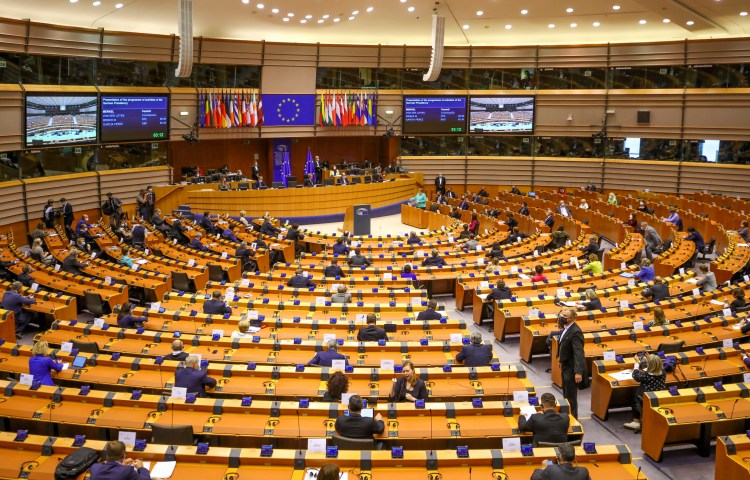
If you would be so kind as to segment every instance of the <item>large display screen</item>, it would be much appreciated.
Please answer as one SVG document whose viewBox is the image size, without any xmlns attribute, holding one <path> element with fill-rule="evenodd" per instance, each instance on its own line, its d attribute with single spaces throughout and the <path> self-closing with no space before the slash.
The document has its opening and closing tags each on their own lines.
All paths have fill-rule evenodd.
<svg viewBox="0 0 750 480">
<path fill-rule="evenodd" d="M 169 99 L 168 95 L 101 95 L 101 131 L 100 135 L 102 143 L 169 140 Z"/>
<path fill-rule="evenodd" d="M 26 95 L 26 147 L 54 146 L 81 143 L 97 143 L 97 124 L 98 100 L 96 94 L 72 94 L 68 95 L 52 94 L 38 95 Z"/>
<path fill-rule="evenodd" d="M 469 100 L 469 133 L 533 133 L 534 127 L 534 116 L 535 98 L 531 96 L 500 97 L 496 96 L 472 96 Z"/>
<path fill-rule="evenodd" d="M 403 105 L 403 124 L 402 133 L 407 134 L 466 134 L 466 126 L 467 98 L 463 96 L 404 96 Z"/>
</svg>

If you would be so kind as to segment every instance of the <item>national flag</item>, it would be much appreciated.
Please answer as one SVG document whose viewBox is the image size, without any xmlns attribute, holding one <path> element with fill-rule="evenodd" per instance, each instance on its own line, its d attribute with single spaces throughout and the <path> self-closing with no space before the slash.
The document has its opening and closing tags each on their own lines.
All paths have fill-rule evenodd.
<svg viewBox="0 0 750 480">
<path fill-rule="evenodd" d="M 199 94 L 199 113 L 198 117 L 199 121 L 199 127 L 203 128 L 205 125 L 205 97 L 204 92 L 201 91 Z"/>
<path fill-rule="evenodd" d="M 347 94 L 342 94 L 340 99 L 341 105 L 341 125 L 345 127 L 349 125 L 349 116 L 347 100 Z"/>
<path fill-rule="evenodd" d="M 240 103 L 240 94 L 235 92 L 232 96 L 233 106 L 233 126 L 238 127 L 242 126 L 240 115 L 241 106 Z"/>
<path fill-rule="evenodd" d="M 263 106 L 262 97 L 260 93 L 258 94 L 257 113 L 257 126 L 262 126 L 264 123 L 264 117 Z"/>
<path fill-rule="evenodd" d="M 341 126 L 341 108 L 339 96 L 335 93 L 333 96 L 334 119 L 334 126 Z"/>
<path fill-rule="evenodd" d="M 283 155 L 282 168 L 281 174 L 282 172 L 283 183 L 285 187 L 288 187 L 288 177 L 291 176 L 291 171 L 290 158 L 289 151 L 284 151 Z"/>
<path fill-rule="evenodd" d="M 212 92 L 211 97 L 212 95 L 212 101 L 213 105 L 212 110 L 213 114 L 212 127 L 217 128 L 221 127 L 221 106 L 218 98 L 216 92 Z"/>
<path fill-rule="evenodd" d="M 224 95 L 225 98 L 226 108 L 225 128 L 232 128 L 232 103 L 230 94 L 227 90 Z"/>
<path fill-rule="evenodd" d="M 306 178 L 309 174 L 313 174 L 312 175 L 313 184 L 317 183 L 314 163 L 310 148 L 308 148 L 308 152 L 306 160 L 304 173 Z"/>
<path fill-rule="evenodd" d="M 323 126 L 326 124 L 325 119 L 325 104 L 324 95 L 322 92 L 319 99 L 320 103 L 319 122 L 319 126 Z"/>
</svg>

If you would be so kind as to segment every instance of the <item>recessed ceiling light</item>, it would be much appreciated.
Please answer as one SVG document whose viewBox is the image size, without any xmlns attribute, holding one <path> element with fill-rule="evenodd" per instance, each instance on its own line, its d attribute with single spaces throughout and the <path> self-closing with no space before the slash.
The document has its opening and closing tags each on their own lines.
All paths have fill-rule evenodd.
<svg viewBox="0 0 750 480">
<path fill-rule="evenodd" d="M 402 4 L 403 3 L 406 3 L 407 0 L 400 0 Z"/>
<path fill-rule="evenodd" d="M 566 10 L 567 13 L 573 13 L 574 9 L 569 7 Z"/>
<path fill-rule="evenodd" d="M 350 21 L 355 19 L 357 17 L 351 16 L 347 19 L 349 20 L 350 20 Z"/>
<path fill-rule="evenodd" d="M 512 25 L 510 24 L 506 24 L 505 27 L 506 30 L 508 30 L 512 29 Z"/>
<path fill-rule="evenodd" d="M 743 11 L 738 14 L 741 16 L 747 16 L 748 14 L 748 12 L 747 11 Z"/>
<path fill-rule="evenodd" d="M 331 16 L 328 14 L 326 14 L 322 16 L 323 19 L 327 19 Z"/>
<path fill-rule="evenodd" d="M 484 12 L 482 10 L 478 10 L 476 13 L 477 16 L 482 16 Z"/>
<path fill-rule="evenodd" d="M 356 10 L 352 12 L 352 15 L 356 15 L 360 12 L 357 10 Z"/>
<path fill-rule="evenodd" d="M 408 11 L 411 12 L 413 12 L 415 9 L 415 7 L 411 6 L 409 8 L 408 6 Z"/>
<path fill-rule="evenodd" d="M 663 23 L 667 24 L 671 22 L 671 20 L 667 18 L 666 18 L 662 20 L 663 22 Z"/>
<path fill-rule="evenodd" d="M 307 19 L 302 19 L 301 18 L 300 23 L 304 24 L 307 23 Z"/>
<path fill-rule="evenodd" d="M 639 20 L 639 24 L 643 25 L 647 23 L 648 22 L 644 19 L 640 19 L 642 20 Z"/>
<path fill-rule="evenodd" d="M 279 9 L 278 8 L 274 8 L 270 11 L 272 11 L 272 13 L 277 14 L 275 13 L 279 13 Z"/>
<path fill-rule="evenodd" d="M 334 18 L 333 21 L 334 23 L 338 23 L 341 19 L 338 17 Z"/>
<path fill-rule="evenodd" d="M 119 9 L 123 7 L 125 5 L 121 3 L 117 3 L 115 6 L 115 8 Z"/>
<path fill-rule="evenodd" d="M 77 0 L 70 0 L 70 3 L 76 3 L 79 1 Z"/>
<path fill-rule="evenodd" d="M 591 24 L 595 27 L 599 27 L 601 24 L 600 22 L 596 21 Z"/>
<path fill-rule="evenodd" d="M 465 24 L 461 27 L 465 30 L 467 30 L 471 27 L 467 24 Z"/>
<path fill-rule="evenodd" d="M 528 10 L 524 9 L 519 12 L 523 15 L 524 15 L 528 14 Z"/>
<path fill-rule="evenodd" d="M 263 8 L 264 10 L 265 6 L 263 3 L 258 3 L 256 6 L 257 8 L 262 10 Z"/>
<path fill-rule="evenodd" d="M 575 28 L 577 27 L 577 23 L 571 23 L 570 26 L 571 28 Z"/>
<path fill-rule="evenodd" d="M 614 10 L 620 10 L 621 7 L 618 5 L 613 5 L 612 8 Z"/>
<path fill-rule="evenodd" d="M 285 22 L 289 22 L 289 18 L 288 17 L 284 17 L 281 19 Z"/>
<path fill-rule="evenodd" d="M 313 15 L 309 14 L 305 16 L 306 19 L 310 19 L 313 17 L 311 16 Z"/>
<path fill-rule="evenodd" d="M 92 3 L 92 5 L 96 7 L 101 5 L 101 1 L 97 0 Z"/>
<path fill-rule="evenodd" d="M 694 21 L 690 20 L 691 21 L 687 21 L 686 23 L 689 27 L 690 26 L 694 25 Z"/>
<path fill-rule="evenodd" d="M 242 0 L 242 3 L 245 4 L 249 4 L 249 1 L 251 0 Z"/>
<path fill-rule="evenodd" d="M 366 10 L 366 12 L 370 13 L 371 12 L 374 10 L 374 7 L 370 6 L 372 7 L 368 7 Z"/>
<path fill-rule="evenodd" d="M 325 20 L 324 19 L 320 19 L 316 22 L 319 24 L 324 23 Z"/>
<path fill-rule="evenodd" d="M 548 28 L 552 29 L 555 28 L 556 25 L 554 24 L 548 24 Z"/>
<path fill-rule="evenodd" d="M 286 15 L 289 17 L 294 17 L 295 14 L 291 12 Z"/>
</svg>

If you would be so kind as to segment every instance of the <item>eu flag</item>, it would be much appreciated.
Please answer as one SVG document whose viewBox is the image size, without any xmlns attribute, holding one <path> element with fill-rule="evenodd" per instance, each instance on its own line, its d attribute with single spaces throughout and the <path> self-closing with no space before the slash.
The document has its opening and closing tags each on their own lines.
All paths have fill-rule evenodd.
<svg viewBox="0 0 750 480">
<path fill-rule="evenodd" d="M 263 94 L 264 112 L 264 126 L 297 126 L 314 125 L 315 121 L 315 94 Z"/>
</svg>

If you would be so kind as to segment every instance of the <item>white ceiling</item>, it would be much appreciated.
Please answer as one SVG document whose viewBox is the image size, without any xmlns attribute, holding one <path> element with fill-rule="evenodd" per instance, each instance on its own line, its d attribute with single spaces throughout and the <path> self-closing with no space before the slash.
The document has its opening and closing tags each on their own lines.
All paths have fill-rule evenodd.
<svg viewBox="0 0 750 480">
<path fill-rule="evenodd" d="M 440 0 L 438 12 L 446 17 L 446 45 L 515 45 L 621 43 L 750 36 L 750 16 L 739 13 L 750 11 L 749 0 Z M 354 44 L 429 45 L 431 37 L 431 16 L 435 0 L 247 0 L 194 0 L 194 36 L 279 42 Z M 46 23 L 119 31 L 165 34 L 177 33 L 178 0 L 102 0 L 98 7 L 90 0 L 0 0 L 0 16 Z M 122 9 L 114 6 L 122 1 Z"/>
</svg>

